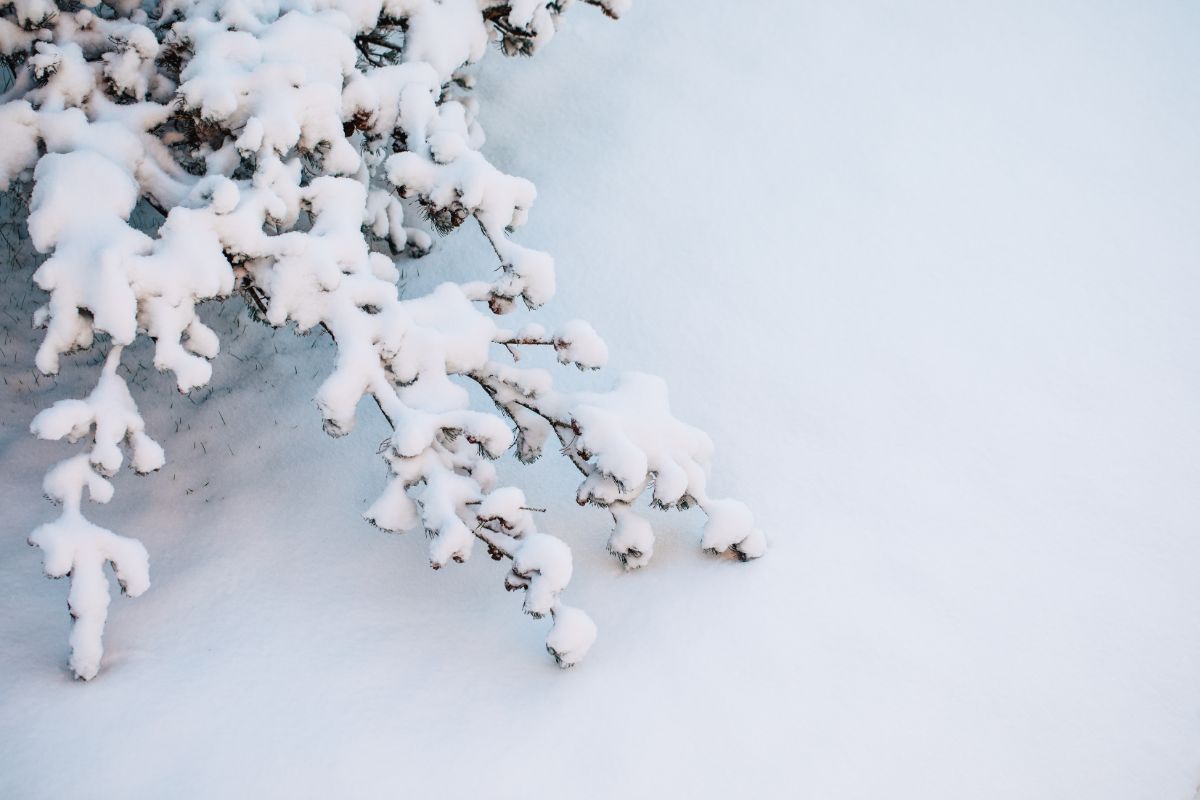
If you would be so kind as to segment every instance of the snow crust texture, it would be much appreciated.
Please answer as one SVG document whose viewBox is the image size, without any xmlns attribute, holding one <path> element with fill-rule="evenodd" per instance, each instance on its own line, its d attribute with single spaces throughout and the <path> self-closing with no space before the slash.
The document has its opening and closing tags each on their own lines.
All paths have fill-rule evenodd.
<svg viewBox="0 0 1200 800">
<path fill-rule="evenodd" d="M 104 566 L 111 563 L 122 590 L 135 597 L 149 587 L 147 552 L 139 543 L 95 526 L 81 514 L 83 493 L 100 503 L 113 496 L 108 480 L 127 457 L 136 472 L 154 471 L 164 464 L 164 450 L 150 438 L 122 373 L 122 350 L 142 335 L 154 340 L 156 368 L 173 374 L 180 393 L 208 384 L 221 342 L 196 314 L 199 303 L 240 294 L 269 325 L 326 330 L 338 343 L 337 363 L 314 397 L 329 434 L 350 432 L 361 400 L 370 396 L 393 428 L 382 450 L 393 477 L 365 516 L 385 531 L 425 530 L 433 569 L 468 559 L 480 540 L 492 558 L 512 560 L 505 588 L 525 591 L 524 612 L 554 619 L 546 647 L 563 667 L 583 659 L 597 632 L 588 616 L 560 600 L 573 572 L 570 549 L 539 529 L 522 490 L 498 485 L 494 460 L 514 446 L 521 461 L 536 460 L 552 437 L 583 477 L 576 501 L 608 509 L 615 524 L 608 548 L 629 568 L 644 566 L 653 552 L 654 531 L 633 506 L 646 492 L 660 508 L 701 507 L 707 515 L 702 547 L 747 559 L 765 553 L 765 539 L 745 505 L 708 492 L 712 441 L 671 414 L 664 382 L 649 375 L 625 375 L 610 392 L 563 392 L 545 370 L 517 366 L 522 348 L 550 347 L 560 363 L 595 370 L 608 362 L 608 348 L 588 322 L 572 321 L 552 332 L 535 323 L 510 331 L 499 318 L 518 307 L 538 308 L 555 294 L 553 259 L 511 238 L 527 219 L 537 192 L 530 181 L 504 173 L 485 157 L 469 69 L 495 43 L 507 54 L 530 55 L 549 40 L 571 2 L 471 0 L 172 0 L 62 6 L 42 0 L 18 0 L 0 5 L 0 49 L 16 75 L 0 106 L 0 189 L 32 183 L 28 227 L 34 247 L 46 257 L 33 279 L 50 296 L 33 318 L 45 331 L 35 364 L 47 375 L 59 371 L 61 355 L 99 345 L 108 353 L 100 378 L 88 398 L 61 400 L 35 417 L 31 432 L 43 439 L 89 440 L 83 451 L 50 470 L 44 487 L 63 515 L 31 534 L 51 577 L 71 576 L 71 667 L 81 679 L 97 675 L 110 594 Z M 492 279 L 442 285 L 423 297 L 400 298 L 397 260 L 427 255 L 434 241 L 425 226 L 446 234 L 473 219 L 500 261 Z M 140 202 L 162 214 L 158 230 L 146 231 L 129 222 Z M 491 397 L 495 410 L 473 410 L 467 387 L 473 383 Z M 614 19 L 628 7 L 624 0 L 590 0 Z"/>
</svg>

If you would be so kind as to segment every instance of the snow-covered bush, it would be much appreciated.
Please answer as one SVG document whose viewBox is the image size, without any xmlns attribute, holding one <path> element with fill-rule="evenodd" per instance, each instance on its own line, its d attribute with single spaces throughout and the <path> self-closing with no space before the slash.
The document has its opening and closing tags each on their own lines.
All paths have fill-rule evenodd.
<svg viewBox="0 0 1200 800">
<path fill-rule="evenodd" d="M 708 514 L 702 546 L 748 558 L 763 554 L 766 542 L 745 505 L 708 495 L 709 438 L 672 417 L 661 380 L 626 374 L 610 392 L 563 392 L 545 370 L 516 366 L 521 347 L 552 347 L 561 363 L 592 370 L 604 365 L 608 349 L 587 322 L 506 329 L 500 318 L 519 304 L 536 309 L 554 294 L 553 259 L 512 239 L 536 197 L 532 183 L 501 172 L 485 158 L 468 71 L 495 42 L 507 54 L 531 54 L 551 38 L 571 0 L 70 0 L 0 0 L 0 51 L 12 77 L 0 108 L 0 189 L 33 178 L 28 228 L 36 249 L 47 256 L 33 277 L 50 298 L 33 316 L 45 334 L 35 360 L 41 372 L 56 373 L 62 353 L 99 346 L 108 354 L 98 382 L 87 398 L 61 400 L 35 417 L 31 432 L 45 439 L 88 440 L 83 452 L 52 468 L 43 485 L 63 513 L 29 537 L 43 551 L 49 576 L 71 575 L 72 667 L 84 679 L 97 675 L 110 591 L 103 566 L 110 561 L 123 591 L 135 596 L 149 587 L 147 550 L 138 542 L 95 526 L 82 516 L 83 493 L 101 504 L 112 498 L 111 476 L 127 457 L 136 472 L 163 466 L 164 450 L 150 438 L 121 372 L 122 349 L 143 334 L 154 341 L 156 368 L 172 372 L 182 393 L 207 384 L 221 343 L 196 314 L 197 303 L 239 293 L 271 326 L 322 327 L 337 341 L 338 362 L 314 398 L 332 435 L 351 430 L 360 400 L 369 394 L 394 429 L 383 450 L 392 480 L 364 516 L 385 530 L 425 529 L 433 568 L 467 559 L 480 539 L 492 557 L 513 562 L 505 587 L 525 590 L 525 612 L 554 619 L 546 647 L 564 667 L 580 661 L 596 635 L 591 619 L 559 598 L 572 573 L 571 553 L 563 542 L 539 531 L 522 490 L 498 485 L 494 460 L 513 447 L 521 461 L 533 461 L 552 437 L 583 478 L 576 501 L 607 508 L 615 522 L 608 548 L 629 568 L 645 565 L 653 547 L 653 530 L 633 505 L 647 490 L 660 508 L 698 506 Z M 500 260 L 493 280 L 441 286 L 424 297 L 399 298 L 397 259 L 423 257 L 433 245 L 420 217 L 441 234 L 474 220 Z M 138 229 L 128 221 L 139 202 L 163 215 L 157 230 Z M 496 404 L 488 413 L 470 408 L 466 383 L 480 385 Z M 587 0 L 612 17 L 620 16 L 629 0 Z"/>
</svg>

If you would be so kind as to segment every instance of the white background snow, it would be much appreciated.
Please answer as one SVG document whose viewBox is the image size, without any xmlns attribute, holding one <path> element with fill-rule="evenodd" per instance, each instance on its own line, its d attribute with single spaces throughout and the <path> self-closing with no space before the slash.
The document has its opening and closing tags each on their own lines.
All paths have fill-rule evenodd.
<svg viewBox="0 0 1200 800">
<path fill-rule="evenodd" d="M 375 450 L 387 429 L 366 407 L 352 436 L 328 440 L 310 400 L 333 355 L 331 343 L 250 324 L 236 300 L 207 310 L 227 342 L 209 389 L 185 399 L 154 369 L 144 341 L 136 396 L 169 461 L 160 474 L 116 477 L 118 502 L 89 511 L 98 523 L 143 540 L 150 552 L 154 585 L 140 600 L 115 599 L 106 632 L 106 669 L 87 685 L 66 670 L 66 583 L 46 580 L 25 535 L 55 513 L 39 496 L 44 469 L 73 450 L 27 435 L 35 411 L 90 385 L 96 358 L 72 356 L 59 380 L 34 379 L 29 268 L 5 268 L 1 290 L 0 483 L 0 798 L 217 796 L 1002 798 L 1191 800 L 1200 780 L 1200 154 L 1200 8 L 1184 2 L 641 2 L 617 25 L 578 9 L 553 44 L 531 61 L 488 58 L 481 75 L 486 151 L 499 167 L 535 181 L 540 198 L 518 239 L 556 255 L 560 290 L 547 315 L 588 318 L 610 344 L 610 368 L 652 371 L 668 379 L 678 416 L 709 431 L 718 446 L 713 488 L 748 501 L 772 539 L 772 553 L 747 565 L 699 553 L 699 515 L 658 514 L 658 549 L 650 567 L 627 575 L 604 549 L 607 515 L 572 504 L 575 475 L 554 453 L 520 472 L 542 529 L 565 538 L 576 554 L 571 600 L 592 613 L 601 634 L 585 665 L 563 673 L 540 649 L 546 626 L 518 614 L 521 597 L 502 592 L 503 568 L 479 554 L 465 565 L 429 571 L 422 537 L 385 535 L 358 519 L 387 477 Z M 487 243 L 465 229 L 407 276 L 415 290 L 491 270 Z"/>
</svg>

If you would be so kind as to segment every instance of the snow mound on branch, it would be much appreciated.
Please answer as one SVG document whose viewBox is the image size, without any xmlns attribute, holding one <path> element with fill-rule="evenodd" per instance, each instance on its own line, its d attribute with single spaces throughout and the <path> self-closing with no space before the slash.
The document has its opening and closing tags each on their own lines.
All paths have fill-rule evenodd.
<svg viewBox="0 0 1200 800">
<path fill-rule="evenodd" d="M 572 398 L 570 414 L 582 430 L 576 449 L 594 464 L 596 481 L 586 488 L 592 497 L 610 502 L 617 499 L 629 488 L 642 486 L 652 474 L 660 477 L 661 483 L 655 497 L 666 505 L 677 503 L 690 490 L 702 493 L 707 465 L 713 450 L 712 442 L 706 434 L 678 420 L 671 414 L 667 386 L 659 377 L 639 373 L 622 374 L 616 389 L 606 393 L 581 392 Z"/>
<path fill-rule="evenodd" d="M 84 519 L 76 509 L 71 509 L 55 521 L 38 527 L 29 537 L 29 543 L 43 550 L 45 573 L 51 578 L 72 577 L 67 606 L 74 621 L 69 639 L 71 650 L 70 667 L 80 679 L 89 680 L 98 674 L 103 651 L 102 636 L 110 599 L 109 583 L 104 570 L 105 565 L 111 563 L 123 593 L 132 597 L 140 596 L 150 586 L 148 556 L 144 546 L 136 540 L 119 536 Z"/>
<path fill-rule="evenodd" d="M 553 611 L 554 623 L 546 641 L 547 649 L 562 668 L 572 667 L 581 661 L 595 642 L 597 631 L 595 624 L 588 615 L 579 609 L 560 605 Z"/>
<path fill-rule="evenodd" d="M 573 364 L 582 369 L 599 369 L 607 363 L 609 354 L 607 346 L 590 324 L 582 320 L 572 320 L 557 328 L 554 338 L 554 345 L 558 362 L 565 364 Z"/>
</svg>

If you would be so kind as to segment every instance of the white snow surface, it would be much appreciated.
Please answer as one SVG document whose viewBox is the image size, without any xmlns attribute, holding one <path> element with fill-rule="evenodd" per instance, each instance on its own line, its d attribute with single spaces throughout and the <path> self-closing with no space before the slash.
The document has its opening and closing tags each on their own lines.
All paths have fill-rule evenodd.
<svg viewBox="0 0 1200 800">
<path fill-rule="evenodd" d="M 555 256 L 558 296 L 543 314 L 551 331 L 584 314 L 608 344 L 608 370 L 571 377 L 582 389 L 632 369 L 665 377 L 678 415 L 716 442 L 713 490 L 746 500 L 773 549 L 749 565 L 700 551 L 701 513 L 636 509 L 655 529 L 653 562 L 628 573 L 606 550 L 610 515 L 574 505 L 576 474 L 553 450 L 530 468 L 505 457 L 500 473 L 520 477 L 537 528 L 563 538 L 574 553 L 570 595 L 601 629 L 585 664 L 564 672 L 536 652 L 549 624 L 516 614 L 523 597 L 498 591 L 504 567 L 482 557 L 430 571 L 420 534 L 386 535 L 359 518 L 388 481 L 375 449 L 392 431 L 365 407 L 352 434 L 329 440 L 311 401 L 336 352 L 317 331 L 300 337 L 251 323 L 236 300 L 199 310 L 224 343 L 209 387 L 182 397 L 144 339 L 128 347 L 131 392 L 168 463 L 152 475 L 115 474 L 119 502 L 90 509 L 96 524 L 137 537 L 149 553 L 154 583 L 137 601 L 116 596 L 108 608 L 103 671 L 89 684 L 73 680 L 66 659 L 66 581 L 46 581 L 25 535 L 57 514 L 39 499 L 43 472 L 74 449 L 27 435 L 34 414 L 58 400 L 88 395 L 102 354 L 69 355 L 59 378 L 36 377 L 30 265 L 0 272 L 0 463 L 7 534 L 0 547 L 0 797 L 665 797 L 1193 800 L 1200 775 L 1200 361 L 1200 149 L 1200 10 L 1176 2 L 851 3 L 643 1 L 612 21 L 579 12 L 532 61 L 489 59 L 479 79 L 489 160 L 536 183 L 539 201 L 518 239 Z M 486 241 L 457 233 L 403 277 L 415 297 L 445 280 L 474 280 L 494 262 Z M 586 649 L 591 630 L 567 618 L 553 642 Z"/>
</svg>

